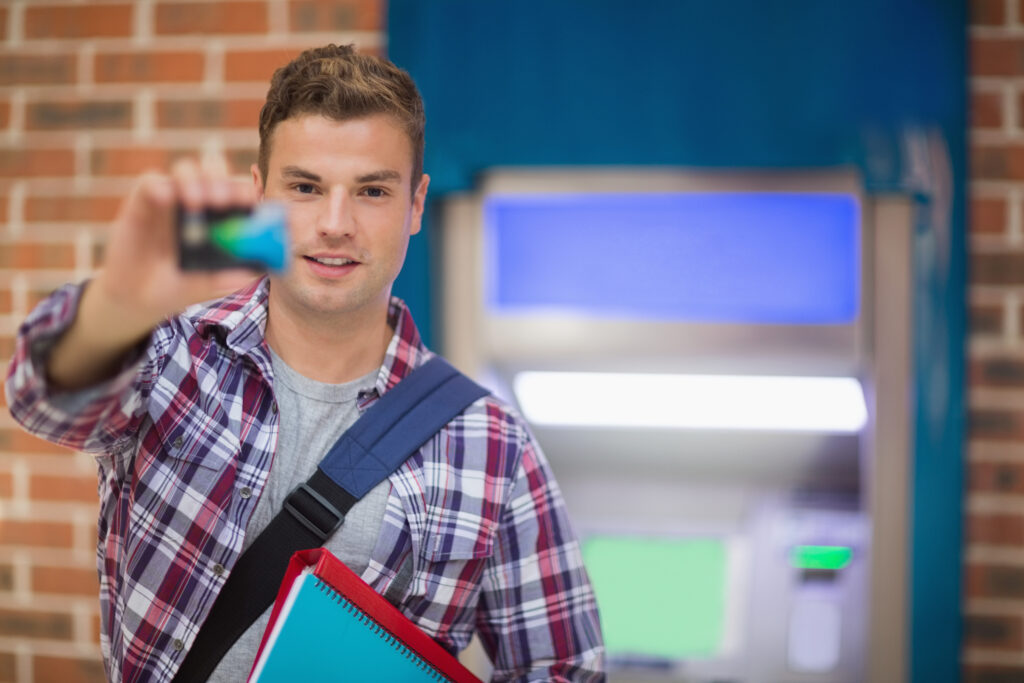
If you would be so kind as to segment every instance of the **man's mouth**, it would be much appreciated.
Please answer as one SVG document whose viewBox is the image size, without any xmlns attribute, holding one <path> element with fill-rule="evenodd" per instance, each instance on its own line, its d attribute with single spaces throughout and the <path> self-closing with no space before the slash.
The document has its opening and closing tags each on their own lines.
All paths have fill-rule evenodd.
<svg viewBox="0 0 1024 683">
<path fill-rule="evenodd" d="M 354 264 L 357 262 L 347 258 L 337 257 L 322 257 L 304 256 L 305 259 L 328 266 L 341 266 Z"/>
</svg>

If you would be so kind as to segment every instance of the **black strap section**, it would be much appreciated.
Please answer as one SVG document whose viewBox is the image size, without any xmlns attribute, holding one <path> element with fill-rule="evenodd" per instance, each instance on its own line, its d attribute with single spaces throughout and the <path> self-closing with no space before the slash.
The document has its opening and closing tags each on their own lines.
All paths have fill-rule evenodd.
<svg viewBox="0 0 1024 683">
<path fill-rule="evenodd" d="M 239 638 L 274 601 L 292 554 L 297 551 L 321 546 L 344 521 L 344 516 L 356 501 L 400 466 L 414 452 L 471 404 L 489 393 L 456 370 L 440 357 L 434 357 L 388 391 L 353 424 L 330 450 L 313 475 L 289 494 L 279 512 L 239 559 L 217 597 L 211 611 L 174 679 L 175 683 L 205 682 L 223 657 Z M 354 479 L 358 495 L 349 492 L 322 469 L 333 460 L 333 474 Z M 337 454 L 343 441 L 345 454 L 340 460 Z"/>
</svg>

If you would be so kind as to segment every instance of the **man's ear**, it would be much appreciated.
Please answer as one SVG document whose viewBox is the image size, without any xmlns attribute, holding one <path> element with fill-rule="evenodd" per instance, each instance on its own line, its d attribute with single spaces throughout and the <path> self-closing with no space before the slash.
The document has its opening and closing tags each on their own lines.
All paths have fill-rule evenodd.
<svg viewBox="0 0 1024 683">
<path fill-rule="evenodd" d="M 427 192 L 430 179 L 429 175 L 424 173 L 421 177 L 420 181 L 412 197 L 412 213 L 410 225 L 410 235 L 416 234 L 420 231 Z"/>
<path fill-rule="evenodd" d="M 264 196 L 264 191 L 265 185 L 262 178 L 258 165 L 254 163 L 251 166 L 251 173 L 255 189 L 256 189 L 258 200 L 263 202 Z"/>
</svg>

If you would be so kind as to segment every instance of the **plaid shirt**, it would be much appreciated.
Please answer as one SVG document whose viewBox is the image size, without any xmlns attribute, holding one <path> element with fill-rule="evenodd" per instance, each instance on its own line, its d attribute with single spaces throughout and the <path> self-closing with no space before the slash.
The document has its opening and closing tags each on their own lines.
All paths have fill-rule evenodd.
<svg viewBox="0 0 1024 683">
<path fill-rule="evenodd" d="M 37 307 L 21 327 L 6 386 L 11 413 L 29 431 L 64 446 L 94 454 L 99 464 L 100 498 L 98 564 L 101 587 L 102 647 L 110 681 L 171 681 L 241 552 L 245 528 L 270 475 L 279 429 L 272 366 L 264 339 L 269 285 L 265 278 L 249 288 L 207 306 L 196 306 L 160 325 L 115 378 L 87 392 L 61 395 L 48 388 L 43 369 L 47 348 L 74 320 L 82 287 L 66 285 Z M 363 578 L 381 594 L 388 590 L 404 563 L 414 569 L 399 606 L 406 615 L 448 649 L 458 652 L 477 631 L 494 664 L 494 680 L 602 680 L 603 648 L 595 603 L 559 490 L 543 456 L 521 419 L 491 396 L 477 401 L 390 476 L 391 490 L 381 534 Z M 403 302 L 393 299 L 388 317 L 395 330 L 373 392 L 360 403 L 363 409 L 430 357 Z"/>
</svg>

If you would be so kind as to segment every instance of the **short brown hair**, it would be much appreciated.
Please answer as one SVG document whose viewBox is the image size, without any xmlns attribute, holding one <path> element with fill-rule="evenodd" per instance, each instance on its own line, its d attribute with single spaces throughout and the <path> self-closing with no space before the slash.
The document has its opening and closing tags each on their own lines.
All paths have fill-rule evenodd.
<svg viewBox="0 0 1024 683">
<path fill-rule="evenodd" d="M 411 186 L 414 192 L 422 174 L 425 116 L 421 97 L 410 75 L 386 59 L 356 53 L 353 45 L 341 46 L 332 44 L 306 50 L 274 73 L 259 120 L 259 148 L 258 165 L 263 183 L 266 184 L 272 136 L 277 124 L 297 115 L 314 114 L 340 121 L 380 114 L 391 115 L 406 133 L 412 145 L 413 155 Z"/>
</svg>

